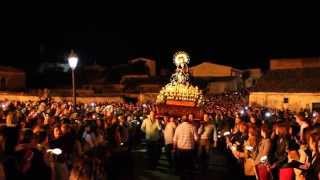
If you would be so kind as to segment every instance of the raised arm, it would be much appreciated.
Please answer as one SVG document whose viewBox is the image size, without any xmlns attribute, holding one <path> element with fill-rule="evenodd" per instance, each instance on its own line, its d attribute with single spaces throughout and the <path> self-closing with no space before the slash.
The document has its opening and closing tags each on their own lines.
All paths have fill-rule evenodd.
<svg viewBox="0 0 320 180">
<path fill-rule="evenodd" d="M 142 124 L 141 127 L 141 131 L 146 132 L 146 119 L 145 119 Z"/>
</svg>

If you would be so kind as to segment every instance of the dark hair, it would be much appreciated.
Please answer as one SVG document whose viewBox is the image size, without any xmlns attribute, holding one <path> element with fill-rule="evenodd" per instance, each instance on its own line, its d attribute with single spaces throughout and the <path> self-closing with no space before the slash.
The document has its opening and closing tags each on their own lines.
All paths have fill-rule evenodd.
<svg viewBox="0 0 320 180">
<path fill-rule="evenodd" d="M 239 125 L 239 130 L 242 129 L 245 131 L 242 133 L 247 133 L 248 129 L 248 125 L 244 122 L 240 122 Z"/>
<path fill-rule="evenodd" d="M 181 121 L 183 122 L 188 121 L 188 117 L 184 115 L 181 117 Z"/>
<path fill-rule="evenodd" d="M 288 134 L 288 129 L 286 124 L 285 123 L 281 123 L 277 125 L 278 131 L 280 137 L 286 137 Z"/>
<path fill-rule="evenodd" d="M 300 127 L 294 124 L 293 124 L 291 125 L 290 126 L 291 132 L 291 136 L 296 136 L 299 132 L 300 129 L 298 128 Z"/>
<path fill-rule="evenodd" d="M 44 130 L 40 130 L 35 136 L 35 138 L 37 142 L 37 143 L 41 144 L 42 143 L 46 140 L 48 133 Z"/>
<path fill-rule="evenodd" d="M 296 117 L 301 121 L 305 122 L 306 120 L 303 112 L 301 112 L 297 114 L 296 113 Z"/>
<path fill-rule="evenodd" d="M 61 125 L 59 123 L 55 123 L 51 129 L 50 132 L 50 137 L 49 137 L 51 140 L 54 139 L 54 130 L 55 128 L 59 128 L 60 130 Z"/>
<path fill-rule="evenodd" d="M 318 145 L 320 140 L 320 137 L 318 133 L 313 132 L 312 134 L 311 132 L 308 138 L 308 144 L 311 139 L 314 143 L 316 143 L 316 153 L 319 153 L 318 149 Z"/>
<path fill-rule="evenodd" d="M 256 119 L 257 122 L 257 115 L 255 114 L 251 114 L 250 117 Z"/>
<path fill-rule="evenodd" d="M 22 143 L 31 143 L 32 140 L 34 136 L 33 135 L 33 131 L 30 129 L 24 129 L 22 133 L 23 133 L 23 136 Z"/>
<path fill-rule="evenodd" d="M 271 129 L 266 125 L 262 125 L 261 127 L 261 131 L 263 131 L 265 133 L 266 137 L 266 138 L 270 138 L 271 134 Z"/>
<path fill-rule="evenodd" d="M 62 124 L 71 124 L 71 123 L 70 119 L 66 118 L 64 118 L 60 121 L 62 121 Z"/>
<path fill-rule="evenodd" d="M 15 127 L 6 127 L 5 130 L 5 135 L 6 139 L 5 144 L 5 152 L 6 154 L 10 154 L 14 153 L 16 144 L 17 144 L 19 135 L 19 129 Z"/>
</svg>

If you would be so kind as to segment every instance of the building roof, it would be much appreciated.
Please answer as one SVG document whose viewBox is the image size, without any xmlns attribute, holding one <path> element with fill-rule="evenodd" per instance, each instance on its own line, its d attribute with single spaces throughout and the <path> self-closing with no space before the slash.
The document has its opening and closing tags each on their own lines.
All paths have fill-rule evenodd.
<svg viewBox="0 0 320 180">
<path fill-rule="evenodd" d="M 210 66 L 217 68 L 224 68 L 237 70 L 239 70 L 230 66 L 218 64 L 206 61 L 203 62 L 197 65 L 195 65 L 189 68 L 192 69 L 190 70 L 197 68 L 205 67 Z"/>
<path fill-rule="evenodd" d="M 284 69 L 288 69 L 307 68 L 312 68 L 316 67 L 320 68 L 320 57 L 305 57 L 303 58 L 290 58 L 272 59 L 270 61 L 270 68 L 271 70 Z"/>
<path fill-rule="evenodd" d="M 152 62 L 156 60 L 142 57 L 137 57 L 139 58 L 132 59 L 127 62 L 130 64 L 135 63 L 139 61 L 152 61 Z"/>
<path fill-rule="evenodd" d="M 270 71 L 266 74 L 258 81 L 256 86 L 253 91 L 258 92 L 320 92 L 320 68 L 307 68 L 305 69 L 296 69 L 276 70 Z"/>
<path fill-rule="evenodd" d="M 8 66 L 0 66 L 0 72 L 9 72 L 20 73 L 24 73 L 24 71 L 20 69 Z"/>
<path fill-rule="evenodd" d="M 208 83 L 217 82 L 229 82 L 239 78 L 240 77 L 232 76 L 223 76 L 221 77 L 191 77 L 191 83 L 196 85 L 202 88 L 205 88 L 206 87 Z"/>
<path fill-rule="evenodd" d="M 259 68 L 249 68 L 247 69 L 243 69 L 242 71 L 256 72 L 261 72 L 261 69 Z"/>
<path fill-rule="evenodd" d="M 237 74 L 241 73 L 242 71 L 238 69 L 236 69 L 230 66 L 222 65 L 209 62 L 204 62 L 195 66 L 190 67 L 190 73 L 195 77 L 205 77 L 210 76 L 214 77 L 225 76 L 234 76 Z"/>
<path fill-rule="evenodd" d="M 199 81 L 214 82 L 229 81 L 239 78 L 235 76 L 222 76 L 220 77 L 193 77 L 192 79 Z"/>
</svg>

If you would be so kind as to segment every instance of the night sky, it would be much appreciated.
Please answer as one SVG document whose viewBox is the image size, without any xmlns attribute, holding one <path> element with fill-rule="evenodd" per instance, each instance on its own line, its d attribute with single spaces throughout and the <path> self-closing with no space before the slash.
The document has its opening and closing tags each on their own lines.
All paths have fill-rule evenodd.
<svg viewBox="0 0 320 180">
<path fill-rule="evenodd" d="M 138 57 L 145 57 L 157 60 L 158 64 L 165 67 L 171 66 L 172 58 L 173 53 L 180 49 L 190 53 L 192 65 L 197 64 L 203 61 L 211 61 L 222 64 L 231 65 L 238 68 L 260 67 L 264 69 L 268 68 L 268 59 L 272 58 L 287 57 L 305 57 L 320 56 L 320 31 L 313 19 L 308 21 L 304 19 L 297 20 L 293 18 L 289 21 L 285 20 L 276 22 L 270 21 L 261 21 L 241 19 L 223 20 L 218 22 L 213 19 L 199 23 L 195 21 L 183 21 L 173 19 L 169 24 L 164 20 L 156 20 L 151 23 L 146 20 L 142 22 L 135 21 L 131 19 L 120 19 L 109 21 L 110 19 L 99 18 L 101 19 L 77 19 L 79 20 L 70 19 L 62 21 L 56 20 L 41 23 L 39 30 L 40 42 L 40 57 L 39 61 L 35 60 L 31 63 L 36 64 L 45 61 L 56 61 L 63 62 L 69 50 L 74 49 L 79 55 L 82 64 L 91 64 L 95 63 L 105 65 L 109 65 L 125 63 L 130 59 Z"/>
</svg>

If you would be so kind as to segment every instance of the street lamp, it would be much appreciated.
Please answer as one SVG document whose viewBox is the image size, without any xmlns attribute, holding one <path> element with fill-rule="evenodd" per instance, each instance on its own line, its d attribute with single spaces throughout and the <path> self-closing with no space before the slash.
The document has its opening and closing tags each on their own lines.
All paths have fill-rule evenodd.
<svg viewBox="0 0 320 180">
<path fill-rule="evenodd" d="M 76 109 L 76 97 L 75 80 L 75 70 L 78 63 L 78 57 L 74 51 L 72 49 L 68 57 L 68 63 L 72 71 L 72 79 L 73 95 L 73 106 L 75 112 Z"/>
</svg>

